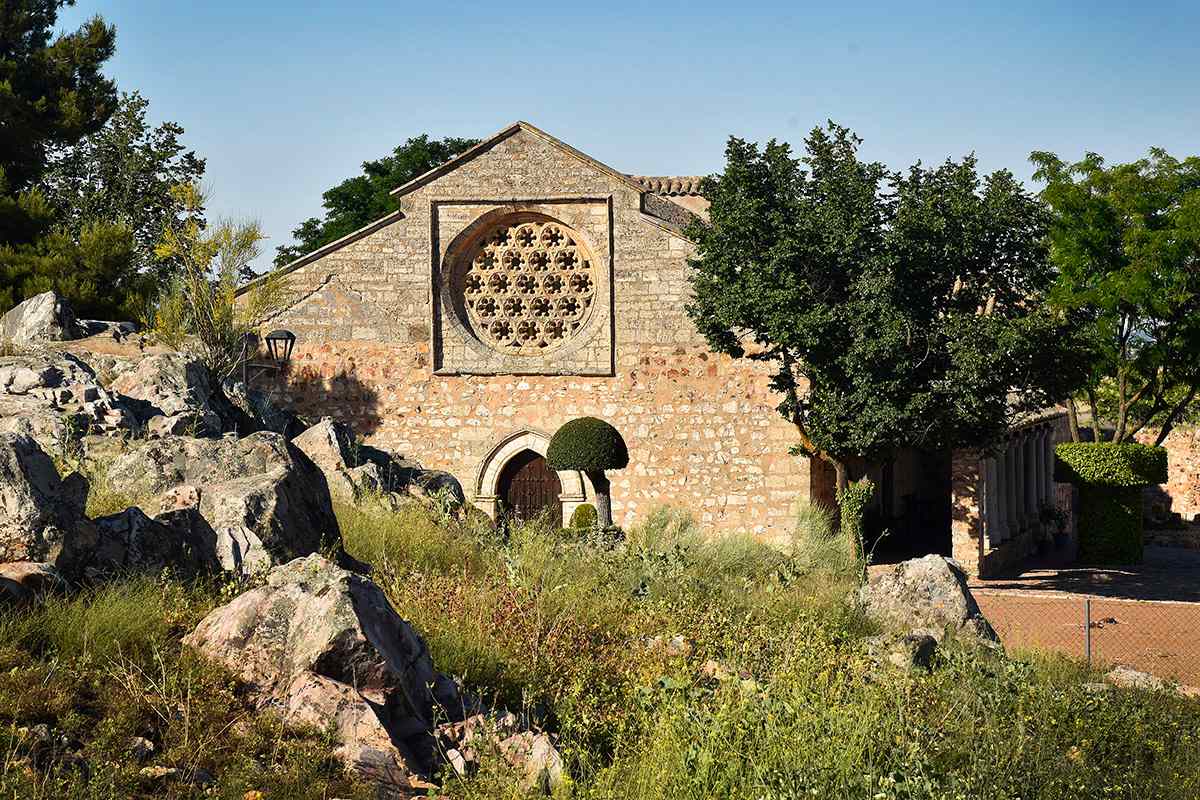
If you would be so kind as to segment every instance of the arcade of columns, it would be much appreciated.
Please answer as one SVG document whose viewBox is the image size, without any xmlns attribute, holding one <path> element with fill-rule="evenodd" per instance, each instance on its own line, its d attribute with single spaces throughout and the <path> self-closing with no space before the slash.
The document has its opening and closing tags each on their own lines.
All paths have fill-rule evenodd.
<svg viewBox="0 0 1200 800">
<path fill-rule="evenodd" d="M 1024 532 L 1039 526 L 1042 506 L 1055 503 L 1054 464 L 1054 431 L 1050 425 L 1041 424 L 1014 431 L 1002 446 L 999 452 L 980 459 L 981 519 L 987 549 L 995 548 Z"/>
</svg>

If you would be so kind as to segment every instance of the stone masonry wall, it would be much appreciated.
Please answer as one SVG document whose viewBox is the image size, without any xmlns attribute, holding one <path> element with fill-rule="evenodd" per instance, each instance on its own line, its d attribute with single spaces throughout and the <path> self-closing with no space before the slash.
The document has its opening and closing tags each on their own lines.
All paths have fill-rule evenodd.
<svg viewBox="0 0 1200 800">
<path fill-rule="evenodd" d="M 285 393 L 301 413 L 343 418 L 374 443 L 455 475 L 471 497 L 488 454 L 508 435 L 526 429 L 551 434 L 568 419 L 593 414 L 614 424 L 629 443 L 631 464 L 612 474 L 614 518 L 628 526 L 659 504 L 686 508 L 711 531 L 748 531 L 766 539 L 787 535 L 797 501 L 808 497 L 808 460 L 787 455 L 795 433 L 779 415 L 763 366 L 710 354 L 684 311 L 688 290 L 686 259 L 692 246 L 669 225 L 644 213 L 636 186 L 522 128 L 401 199 L 401 212 L 364 235 L 296 268 L 286 276 L 296 302 L 266 325 L 291 329 L 298 337 Z M 567 368 L 551 354 L 542 365 L 530 362 L 508 374 L 496 374 L 495 363 L 480 363 L 475 373 L 459 348 L 453 370 L 438 370 L 438 357 L 457 323 L 435 298 L 444 253 L 483 215 L 532 210 L 556 216 L 556 203 L 587 211 L 588 223 L 580 222 L 609 287 L 607 305 L 588 323 L 586 356 Z"/>
<path fill-rule="evenodd" d="M 1170 514 L 1179 514 L 1184 521 L 1195 522 L 1200 515 L 1200 427 L 1187 426 L 1174 429 L 1168 435 L 1163 444 L 1168 453 L 1168 482 L 1160 486 L 1148 487 L 1146 491 L 1146 514 L 1151 520 L 1164 518 Z M 1142 443 L 1153 444 L 1158 435 L 1158 430 L 1144 432 L 1137 437 Z"/>
</svg>

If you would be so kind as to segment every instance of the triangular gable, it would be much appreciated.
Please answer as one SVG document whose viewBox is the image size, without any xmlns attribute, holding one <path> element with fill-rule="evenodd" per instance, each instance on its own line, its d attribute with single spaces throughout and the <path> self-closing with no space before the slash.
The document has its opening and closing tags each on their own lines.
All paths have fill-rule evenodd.
<svg viewBox="0 0 1200 800">
<path fill-rule="evenodd" d="M 602 163 L 527 122 L 518 120 L 456 156 L 390 192 L 392 196 L 399 197 L 412 192 L 446 174 L 453 171 L 463 164 L 488 151 L 498 143 L 520 131 L 524 131 L 601 172 L 624 183 L 631 189 L 643 194 L 647 190 L 641 183 L 629 176 Z"/>
</svg>

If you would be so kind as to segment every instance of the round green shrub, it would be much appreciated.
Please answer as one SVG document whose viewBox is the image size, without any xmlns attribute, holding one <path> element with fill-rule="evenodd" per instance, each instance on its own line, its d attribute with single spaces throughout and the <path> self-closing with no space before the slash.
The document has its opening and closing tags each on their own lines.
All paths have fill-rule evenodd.
<svg viewBox="0 0 1200 800">
<path fill-rule="evenodd" d="M 1139 444 L 1103 442 L 1063 443 L 1056 446 L 1055 481 L 1080 485 L 1095 485 L 1113 487 L 1139 487 L 1167 482 L 1167 453 L 1165 448 Z"/>
<path fill-rule="evenodd" d="M 629 458 L 626 444 L 618 431 L 608 423 L 595 417 L 581 417 L 565 423 L 553 436 L 547 450 L 546 461 L 551 468 L 558 470 L 598 471 L 625 468 L 628 464 Z"/>
<path fill-rule="evenodd" d="M 583 503 L 575 508 L 570 518 L 569 527 L 573 529 L 591 529 L 597 527 L 598 514 L 595 506 L 589 503 Z"/>
</svg>

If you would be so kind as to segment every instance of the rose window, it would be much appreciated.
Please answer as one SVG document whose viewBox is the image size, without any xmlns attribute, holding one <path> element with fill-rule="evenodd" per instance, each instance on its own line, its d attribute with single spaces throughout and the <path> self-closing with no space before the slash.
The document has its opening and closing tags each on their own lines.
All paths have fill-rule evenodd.
<svg viewBox="0 0 1200 800">
<path fill-rule="evenodd" d="M 593 260 L 574 232 L 560 223 L 542 218 L 503 222 L 483 236 L 469 253 L 458 273 L 456 289 L 466 311 L 467 321 L 480 340 L 501 352 L 519 355 L 531 355 L 553 349 L 567 340 L 583 326 L 596 299 L 597 283 Z"/>
</svg>

